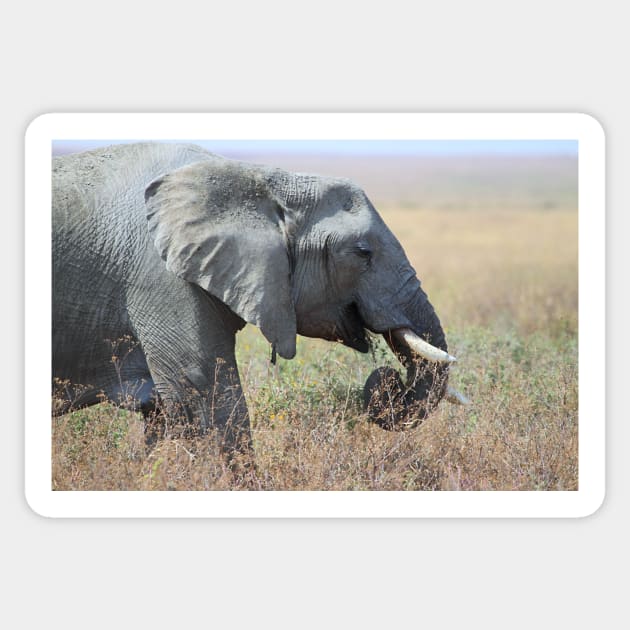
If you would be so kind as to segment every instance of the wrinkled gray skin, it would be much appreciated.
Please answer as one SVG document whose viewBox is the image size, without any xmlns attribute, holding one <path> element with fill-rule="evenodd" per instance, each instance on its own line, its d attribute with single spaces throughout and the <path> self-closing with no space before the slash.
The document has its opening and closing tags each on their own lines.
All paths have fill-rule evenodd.
<svg viewBox="0 0 630 630">
<path fill-rule="evenodd" d="M 235 335 L 247 322 L 257 325 L 279 355 L 290 360 L 296 352 L 296 334 L 337 341 L 364 353 L 369 349 L 366 331 L 383 334 L 407 370 L 408 384 L 398 382 L 393 389 L 381 387 L 390 375 L 375 370 L 365 387 L 372 419 L 388 429 L 405 422 L 406 414 L 383 411 L 392 401 L 403 401 L 416 417 L 423 417 L 445 393 L 447 367 L 431 368 L 391 340 L 388 331 L 405 326 L 441 349 L 447 349 L 441 325 L 402 249 L 360 188 L 348 181 L 285 171 L 226 159 L 190 145 L 144 143 L 118 146 L 53 159 L 53 378 L 66 382 L 59 390 L 68 400 L 56 413 L 100 402 L 103 396 L 124 403 L 135 401 L 147 415 L 153 410 L 156 392 L 169 419 L 184 418 L 203 432 L 212 426 L 223 432 L 228 448 L 249 440 L 249 422 L 234 355 Z"/>
</svg>

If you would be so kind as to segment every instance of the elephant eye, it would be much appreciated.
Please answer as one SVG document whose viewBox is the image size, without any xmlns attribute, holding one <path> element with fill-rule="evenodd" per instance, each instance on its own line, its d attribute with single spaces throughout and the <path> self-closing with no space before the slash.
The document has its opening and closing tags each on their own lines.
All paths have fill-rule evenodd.
<svg viewBox="0 0 630 630">
<path fill-rule="evenodd" d="M 372 256 L 372 251 L 367 245 L 363 244 L 358 244 L 354 249 L 355 253 L 361 257 L 369 260 Z"/>
</svg>

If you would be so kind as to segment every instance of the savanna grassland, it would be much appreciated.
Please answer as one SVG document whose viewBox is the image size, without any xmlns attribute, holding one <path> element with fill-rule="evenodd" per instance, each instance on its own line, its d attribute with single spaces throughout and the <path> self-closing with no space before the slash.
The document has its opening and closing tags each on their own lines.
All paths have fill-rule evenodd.
<svg viewBox="0 0 630 630">
<path fill-rule="evenodd" d="M 452 354 L 459 360 L 451 371 L 451 383 L 471 399 L 469 407 L 458 407 L 445 402 L 417 428 L 403 432 L 387 432 L 367 422 L 361 406 L 363 382 L 377 365 L 398 365 L 385 344 L 375 339 L 373 352 L 365 356 L 336 344 L 299 337 L 297 358 L 270 365 L 268 345 L 258 330 L 248 325 L 236 338 L 239 366 L 251 417 L 256 467 L 229 466 L 211 437 L 188 439 L 170 435 L 146 451 L 140 416 L 107 403 L 52 419 L 52 488 L 62 490 L 167 490 L 246 489 L 269 490 L 573 490 L 578 488 L 577 183 L 572 163 L 547 160 L 475 163 L 467 170 L 464 162 L 444 162 L 443 171 L 423 171 L 420 165 L 397 170 L 397 180 L 387 188 L 384 175 L 376 176 L 366 167 L 362 184 L 405 249 L 441 319 Z"/>
</svg>

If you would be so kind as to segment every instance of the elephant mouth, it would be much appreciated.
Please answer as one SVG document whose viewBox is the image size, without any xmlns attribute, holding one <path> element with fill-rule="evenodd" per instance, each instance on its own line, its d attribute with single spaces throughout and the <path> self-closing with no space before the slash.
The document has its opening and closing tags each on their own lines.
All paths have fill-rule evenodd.
<svg viewBox="0 0 630 630">
<path fill-rule="evenodd" d="M 398 371 L 390 367 L 381 367 L 373 371 L 364 385 L 364 407 L 368 412 L 369 420 L 387 430 L 402 430 L 414 427 L 434 409 L 443 397 L 451 403 L 463 405 L 470 403 L 467 398 L 448 385 L 449 366 L 457 359 L 448 353 L 443 337 L 438 347 L 431 344 L 404 323 L 393 326 L 383 331 L 378 331 L 370 327 L 362 317 L 357 304 L 351 303 L 344 308 L 334 336 L 345 345 L 365 354 L 371 349 L 369 333 L 382 335 L 392 351 L 406 368 L 407 376 L 404 382 Z"/>
<path fill-rule="evenodd" d="M 367 327 L 365 322 L 361 316 L 357 305 L 353 302 L 345 307 L 337 331 L 341 342 L 347 346 L 362 353 L 367 353 L 370 349 L 370 342 L 366 334 Z"/>
<path fill-rule="evenodd" d="M 371 342 L 369 333 L 373 335 L 382 335 L 394 351 L 391 340 L 394 337 L 398 338 L 398 331 L 410 332 L 409 325 L 404 318 L 399 324 L 381 330 L 370 326 L 362 316 L 358 305 L 354 301 L 345 306 L 338 323 L 335 327 L 335 331 L 332 336 L 345 345 L 362 353 L 370 352 Z M 408 337 L 401 337 L 401 341 L 408 346 Z M 418 339 L 417 335 L 412 335 Z M 445 352 L 444 356 L 449 356 Z"/>
</svg>

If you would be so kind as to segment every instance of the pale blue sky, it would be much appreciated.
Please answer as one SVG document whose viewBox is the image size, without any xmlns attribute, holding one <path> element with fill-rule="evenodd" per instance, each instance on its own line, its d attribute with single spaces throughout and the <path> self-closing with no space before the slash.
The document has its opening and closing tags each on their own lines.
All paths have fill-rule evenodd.
<svg viewBox="0 0 630 630">
<path fill-rule="evenodd" d="M 530 155 L 563 155 L 578 156 L 578 140 L 386 140 L 221 140 L 183 140 L 198 144 L 211 151 L 219 153 L 230 153 L 234 152 L 249 154 L 286 153 L 353 155 Z M 53 140 L 53 153 L 86 150 L 110 144 L 124 143 L 138 140 Z M 168 140 L 165 142 L 183 142 L 180 140 Z"/>
</svg>

